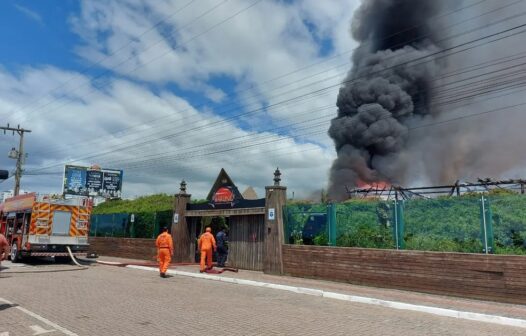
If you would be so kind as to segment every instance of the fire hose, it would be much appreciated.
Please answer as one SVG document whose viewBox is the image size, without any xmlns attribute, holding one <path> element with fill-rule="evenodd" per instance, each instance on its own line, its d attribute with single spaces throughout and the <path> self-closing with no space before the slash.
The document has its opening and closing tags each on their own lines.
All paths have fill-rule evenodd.
<svg viewBox="0 0 526 336">
<path fill-rule="evenodd" d="M 69 246 L 66 246 L 66 248 L 71 259 L 76 265 L 82 268 L 86 268 L 87 270 L 88 266 L 82 265 L 77 261 L 71 250 Z"/>
<path fill-rule="evenodd" d="M 71 259 L 78 267 L 79 268 L 63 268 L 59 269 L 43 270 L 36 270 L 14 271 L 2 271 L 2 274 L 14 274 L 33 273 L 49 273 L 62 272 L 73 271 L 84 270 L 89 269 L 89 267 L 81 264 L 77 261 L 72 252 L 69 246 L 65 246 Z"/>
</svg>

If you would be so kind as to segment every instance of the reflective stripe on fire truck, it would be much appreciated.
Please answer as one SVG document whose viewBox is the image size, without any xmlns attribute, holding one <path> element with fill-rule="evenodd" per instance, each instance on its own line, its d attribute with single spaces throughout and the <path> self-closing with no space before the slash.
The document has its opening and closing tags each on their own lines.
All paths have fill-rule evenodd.
<svg viewBox="0 0 526 336">
<path fill-rule="evenodd" d="M 88 236 L 89 208 L 85 207 L 78 207 L 70 205 L 63 205 L 44 202 L 35 202 L 32 211 L 31 222 L 29 232 L 30 235 L 51 235 L 53 222 L 53 213 L 56 211 L 66 211 L 72 213 L 69 229 L 69 236 Z"/>
</svg>

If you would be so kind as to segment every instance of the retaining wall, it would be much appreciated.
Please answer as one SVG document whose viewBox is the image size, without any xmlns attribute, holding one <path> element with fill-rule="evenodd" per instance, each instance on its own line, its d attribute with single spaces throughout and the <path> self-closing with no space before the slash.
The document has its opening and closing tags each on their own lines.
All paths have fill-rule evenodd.
<svg viewBox="0 0 526 336">
<path fill-rule="evenodd" d="M 293 276 L 315 278 L 345 282 L 362 285 L 400 289 L 455 296 L 512 303 L 526 304 L 526 256 L 514 256 L 411 251 L 327 247 L 294 245 L 283 245 L 283 262 L 285 274 Z"/>
<path fill-rule="evenodd" d="M 90 248 L 89 250 L 103 256 L 107 256 L 154 261 L 156 260 L 157 251 L 155 247 L 155 239 L 127 238 L 97 237 L 89 237 Z"/>
</svg>

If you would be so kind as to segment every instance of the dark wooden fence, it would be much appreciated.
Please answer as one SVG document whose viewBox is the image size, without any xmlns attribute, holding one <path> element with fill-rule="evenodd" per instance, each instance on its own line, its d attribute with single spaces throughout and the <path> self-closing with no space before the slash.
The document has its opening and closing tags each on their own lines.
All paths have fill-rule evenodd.
<svg viewBox="0 0 526 336">
<path fill-rule="evenodd" d="M 288 275 L 346 282 L 363 285 L 402 289 L 422 292 L 512 303 L 526 304 L 526 256 L 516 256 L 452 253 L 386 250 L 370 249 L 321 247 L 317 246 L 283 245 L 283 254 L 284 272 Z"/>
<path fill-rule="evenodd" d="M 260 215 L 249 215 L 245 216 L 230 216 L 229 249 L 228 263 L 233 267 L 250 270 L 263 270 L 264 238 L 264 216 Z"/>
</svg>

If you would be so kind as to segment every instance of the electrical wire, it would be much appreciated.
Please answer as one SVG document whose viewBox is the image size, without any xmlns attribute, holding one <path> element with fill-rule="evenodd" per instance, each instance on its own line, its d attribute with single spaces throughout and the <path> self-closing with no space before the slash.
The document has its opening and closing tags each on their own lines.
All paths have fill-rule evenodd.
<svg viewBox="0 0 526 336">
<path fill-rule="evenodd" d="M 415 65 L 414 61 L 427 59 L 434 55 L 438 57 L 450 56 L 444 52 L 454 50 L 459 47 L 469 46 L 469 45 L 482 40 L 500 35 L 526 26 L 526 24 L 522 24 L 496 33 L 491 34 L 447 48 L 443 50 L 408 61 L 396 65 L 382 70 L 380 72 L 386 71 L 399 66 L 412 64 Z M 267 108 L 286 102 L 292 102 L 299 98 L 324 91 L 335 86 L 331 84 L 331 86 L 320 89 L 310 93 L 291 98 L 281 102 L 270 105 Z M 98 153 L 95 155 L 85 157 L 81 159 L 87 159 L 116 152 L 136 145 L 129 145 L 102 153 Z M 524 32 L 525 30 L 495 39 L 492 42 L 498 41 Z M 248 114 L 244 113 L 242 114 L 227 118 L 218 122 L 222 122 Z M 182 132 L 183 133 L 197 130 L 202 127 L 195 127 Z M 351 78 L 343 83 L 349 83 L 358 79 L 356 78 Z M 474 47 L 470 47 L 460 51 L 460 52 L 473 48 Z M 417 66 L 423 63 L 416 63 Z M 436 58 L 431 60 L 436 62 Z M 261 108 L 256 110 L 257 111 L 261 111 Z M 424 62 L 430 62 L 428 60 Z"/>
<path fill-rule="evenodd" d="M 432 19 L 442 17 L 448 15 L 450 15 L 475 6 L 486 1 L 487 0 L 483 0 L 477 2 L 455 10 L 437 15 L 437 16 L 432 18 Z M 484 14 L 478 15 L 475 18 L 478 17 L 486 15 L 489 13 L 508 7 L 522 1 L 522 0 L 503 6 Z M 384 38 L 386 39 L 412 29 L 419 27 L 418 24 L 417 26 L 411 27 L 404 30 L 400 32 L 394 33 Z M 464 23 L 472 19 L 474 19 L 470 18 L 461 22 L 459 23 Z M 454 25 L 447 27 L 450 28 L 458 24 L 452 24 Z M 298 70 L 291 72 L 293 73 L 297 71 Z"/>
</svg>

